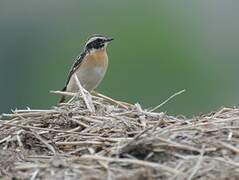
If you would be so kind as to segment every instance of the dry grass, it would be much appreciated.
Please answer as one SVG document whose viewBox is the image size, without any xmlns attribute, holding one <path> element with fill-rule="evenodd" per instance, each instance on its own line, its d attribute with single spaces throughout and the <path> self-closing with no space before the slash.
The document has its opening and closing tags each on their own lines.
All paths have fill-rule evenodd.
<svg viewBox="0 0 239 180">
<path fill-rule="evenodd" d="M 16 110 L 9 114 L 3 114 L 0 123 L 0 179 L 8 179 L 12 178 L 19 179 L 83 179 L 87 180 L 106 179 L 171 179 L 239 179 L 239 108 L 224 108 L 210 114 L 189 119 L 180 117 L 175 117 L 142 109 L 139 104 L 133 105 L 108 98 L 102 95 L 92 96 L 83 92 L 85 97 L 75 99 L 48 110 Z M 64 93 L 73 96 L 77 95 L 72 93 Z M 63 92 L 54 92 L 60 94 Z"/>
</svg>

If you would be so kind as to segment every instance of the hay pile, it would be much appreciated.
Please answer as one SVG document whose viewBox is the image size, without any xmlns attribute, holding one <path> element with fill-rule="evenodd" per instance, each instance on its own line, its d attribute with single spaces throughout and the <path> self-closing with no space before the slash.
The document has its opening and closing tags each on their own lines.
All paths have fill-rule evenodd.
<svg viewBox="0 0 239 180">
<path fill-rule="evenodd" d="M 104 97 L 92 96 L 92 109 L 85 105 L 87 98 L 78 98 L 48 110 L 16 110 L 11 114 L 3 114 L 0 123 L 0 179 L 8 179 L 12 178 L 19 179 L 81 179 L 89 180 L 108 179 L 116 180 L 127 179 L 212 179 L 239 179 L 239 108 L 223 108 L 216 112 L 206 115 L 189 119 L 181 117 L 174 117 L 161 113 L 157 113 L 142 109 L 139 104 L 133 105 L 112 100 Z"/>
</svg>

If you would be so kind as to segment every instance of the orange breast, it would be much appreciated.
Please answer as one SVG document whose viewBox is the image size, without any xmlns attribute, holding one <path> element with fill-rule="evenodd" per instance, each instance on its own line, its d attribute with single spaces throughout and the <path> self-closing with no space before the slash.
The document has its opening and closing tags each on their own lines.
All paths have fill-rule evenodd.
<svg viewBox="0 0 239 180">
<path fill-rule="evenodd" d="M 86 58 L 82 64 L 80 68 L 98 67 L 103 67 L 107 68 L 108 64 L 108 57 L 106 51 L 106 50 L 102 49 L 104 50 L 98 50 L 92 53 L 88 54 L 85 58 Z"/>
</svg>

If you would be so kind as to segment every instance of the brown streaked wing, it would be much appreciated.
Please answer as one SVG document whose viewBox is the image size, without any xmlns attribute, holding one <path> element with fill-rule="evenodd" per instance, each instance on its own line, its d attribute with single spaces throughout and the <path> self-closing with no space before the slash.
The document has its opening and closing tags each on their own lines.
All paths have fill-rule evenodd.
<svg viewBox="0 0 239 180">
<path fill-rule="evenodd" d="M 74 63 L 72 67 L 71 68 L 70 73 L 69 71 L 68 77 L 66 82 L 66 86 L 67 86 L 69 82 L 71 77 L 74 73 L 80 66 L 83 60 L 86 55 L 86 52 L 85 51 L 83 52 L 76 58 Z"/>
</svg>

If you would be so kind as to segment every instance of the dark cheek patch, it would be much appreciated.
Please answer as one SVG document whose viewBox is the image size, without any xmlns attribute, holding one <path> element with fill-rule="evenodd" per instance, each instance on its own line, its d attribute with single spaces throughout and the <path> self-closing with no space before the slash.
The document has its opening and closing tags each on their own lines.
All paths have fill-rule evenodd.
<svg viewBox="0 0 239 180">
<path fill-rule="evenodd" d="M 104 47 L 104 41 L 102 39 L 98 39 L 88 44 L 87 47 L 88 50 L 93 49 L 99 49 L 103 47 Z"/>
<path fill-rule="evenodd" d="M 101 42 L 93 41 L 95 42 L 91 42 L 91 43 L 87 45 L 87 49 L 99 49 L 103 47 L 105 45 Z"/>
</svg>

